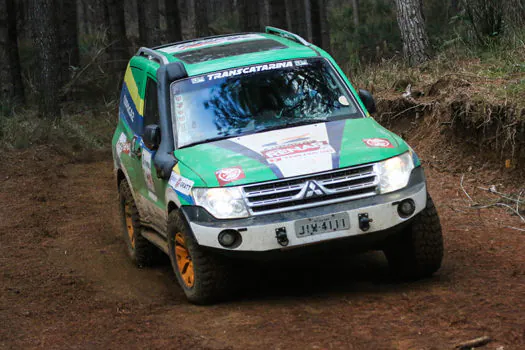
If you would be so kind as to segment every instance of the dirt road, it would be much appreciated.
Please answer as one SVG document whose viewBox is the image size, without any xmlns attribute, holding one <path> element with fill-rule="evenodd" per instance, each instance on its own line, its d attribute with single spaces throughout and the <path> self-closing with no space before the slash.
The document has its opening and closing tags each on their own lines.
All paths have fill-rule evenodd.
<svg viewBox="0 0 525 350">
<path fill-rule="evenodd" d="M 441 216 L 446 242 L 446 254 L 443 267 L 434 278 L 410 283 L 394 283 L 389 280 L 386 262 L 382 254 L 375 253 L 294 267 L 261 267 L 245 279 L 249 289 L 239 298 L 220 305 L 201 307 L 188 304 L 177 284 L 168 264 L 139 270 L 128 262 L 120 235 L 117 217 L 116 189 L 108 155 L 99 161 L 75 163 L 46 148 L 36 150 L 4 153 L 4 166 L 0 171 L 0 348 L 84 348 L 274 349 L 449 349 L 459 342 L 485 335 L 493 339 L 486 349 L 525 349 L 525 233 L 504 226 L 524 228 L 519 219 L 500 209 L 471 210 L 465 207 L 464 195 L 459 188 L 459 176 L 428 167 L 429 186 Z"/>
</svg>

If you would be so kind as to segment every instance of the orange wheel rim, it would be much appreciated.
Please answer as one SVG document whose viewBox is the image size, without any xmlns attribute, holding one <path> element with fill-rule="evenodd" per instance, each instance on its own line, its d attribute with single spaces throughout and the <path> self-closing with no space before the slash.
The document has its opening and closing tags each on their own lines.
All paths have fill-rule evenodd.
<svg viewBox="0 0 525 350">
<path fill-rule="evenodd" d="M 130 243 L 132 248 L 134 249 L 135 247 L 135 239 L 133 222 L 131 212 L 131 205 L 127 203 L 125 205 L 125 213 L 126 227 L 129 238 Z"/>
<path fill-rule="evenodd" d="M 179 232 L 175 236 L 175 251 L 177 267 L 179 271 L 181 277 L 186 287 L 191 288 L 195 283 L 193 263 L 189 252 L 186 247 L 184 238 Z"/>
</svg>

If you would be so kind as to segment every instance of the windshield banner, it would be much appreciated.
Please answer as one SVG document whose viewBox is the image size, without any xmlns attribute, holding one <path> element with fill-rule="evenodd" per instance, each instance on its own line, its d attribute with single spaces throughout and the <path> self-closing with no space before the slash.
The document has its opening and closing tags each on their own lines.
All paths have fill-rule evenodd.
<svg viewBox="0 0 525 350">
<path fill-rule="evenodd" d="M 295 67 L 299 67 L 304 66 L 308 64 L 308 60 L 297 60 L 293 61 L 287 61 L 272 63 L 265 64 L 255 65 L 219 72 L 211 73 L 206 75 L 206 80 L 210 81 L 235 76 L 248 74 L 272 70 Z M 200 83 L 206 81 L 201 76 L 200 79 L 196 78 L 192 79 L 192 83 Z"/>
</svg>

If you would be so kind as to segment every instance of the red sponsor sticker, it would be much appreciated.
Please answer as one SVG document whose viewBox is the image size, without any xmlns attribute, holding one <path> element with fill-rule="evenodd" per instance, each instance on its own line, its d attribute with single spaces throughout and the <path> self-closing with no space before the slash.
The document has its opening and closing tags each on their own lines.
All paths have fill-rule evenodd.
<svg viewBox="0 0 525 350">
<path fill-rule="evenodd" d="M 271 163 L 273 163 L 285 159 L 295 158 L 298 154 L 299 155 L 305 156 L 323 153 L 334 153 L 333 148 L 325 141 L 315 141 L 311 141 L 303 142 L 304 143 L 284 145 L 262 151 L 263 156 Z"/>
<path fill-rule="evenodd" d="M 122 147 L 122 148 L 121 152 L 125 154 L 130 154 L 130 148 L 131 146 L 129 142 L 124 142 L 126 143 L 123 143 L 121 147 Z"/>
<path fill-rule="evenodd" d="M 381 138 L 372 138 L 368 139 L 363 139 L 363 141 L 368 147 L 383 148 L 394 148 L 394 147 L 391 142 L 387 139 Z"/>
<path fill-rule="evenodd" d="M 237 180 L 243 179 L 246 177 L 245 174 L 240 166 L 239 166 L 234 167 L 221 169 L 215 172 L 215 174 L 220 186 L 222 186 Z"/>
</svg>

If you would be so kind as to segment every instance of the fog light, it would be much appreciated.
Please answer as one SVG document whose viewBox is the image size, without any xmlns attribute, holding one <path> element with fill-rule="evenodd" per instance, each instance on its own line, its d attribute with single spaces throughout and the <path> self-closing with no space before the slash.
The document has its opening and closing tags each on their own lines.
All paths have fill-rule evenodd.
<svg viewBox="0 0 525 350">
<path fill-rule="evenodd" d="M 398 213 L 400 217 L 405 218 L 411 216 L 415 211 L 415 204 L 413 200 L 411 199 L 404 199 L 398 206 Z"/>
<path fill-rule="evenodd" d="M 241 241 L 241 236 L 239 232 L 238 231 L 229 229 L 230 230 L 225 230 L 221 232 L 218 236 L 218 240 L 221 245 L 228 248 L 232 248 L 237 246 L 240 245 Z"/>
</svg>

